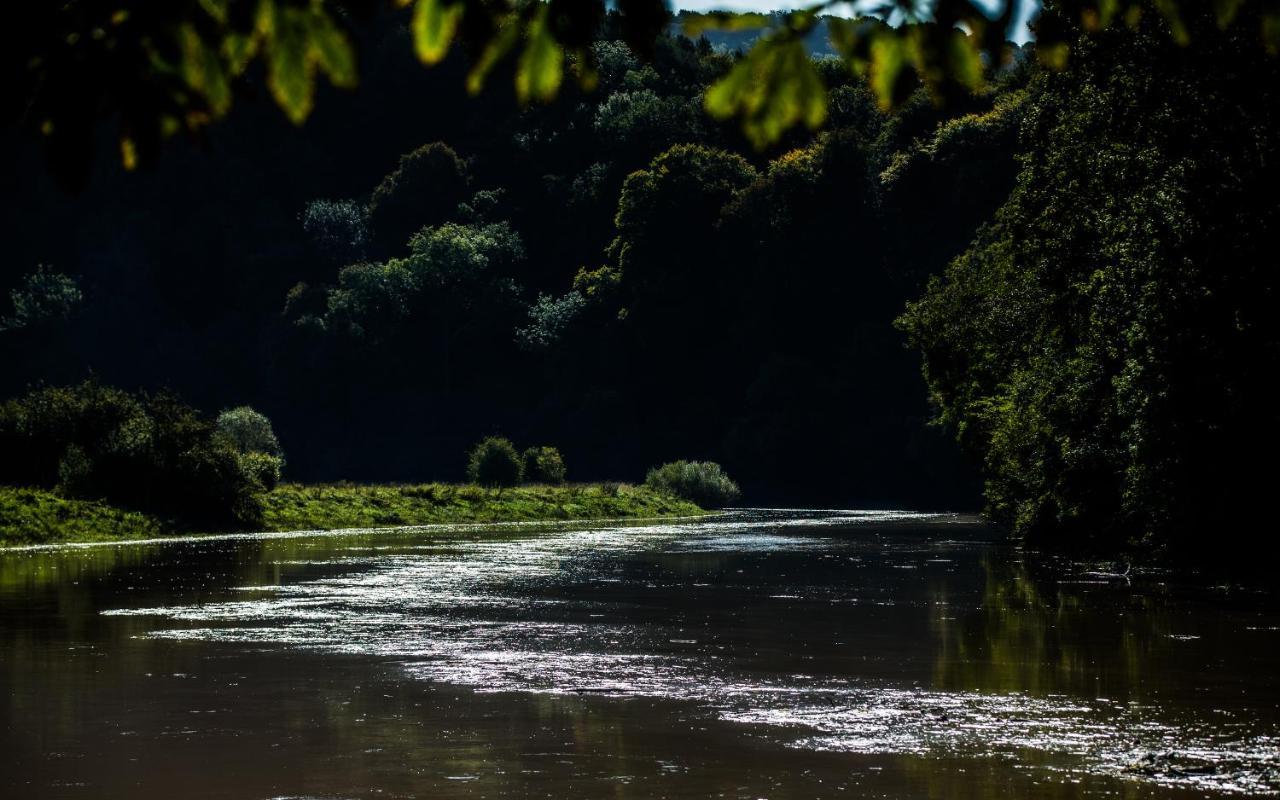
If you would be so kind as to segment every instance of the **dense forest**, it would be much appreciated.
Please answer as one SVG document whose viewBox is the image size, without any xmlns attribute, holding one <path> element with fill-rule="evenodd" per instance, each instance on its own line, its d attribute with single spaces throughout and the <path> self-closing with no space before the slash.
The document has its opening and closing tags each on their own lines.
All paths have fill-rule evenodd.
<svg viewBox="0 0 1280 800">
<path fill-rule="evenodd" d="M 508 96 L 465 97 L 449 64 L 429 72 L 414 64 L 402 27 L 387 25 L 368 32 L 365 81 L 357 93 L 332 92 L 300 133 L 259 106 L 211 131 L 205 147 L 174 145 L 153 170 L 125 174 L 105 155 L 86 190 L 71 196 L 52 185 L 33 154 L 11 188 L 10 239 L 20 244 L 5 279 L 19 297 L 64 276 L 75 303 L 4 331 L 6 395 L 38 382 L 65 383 L 93 374 L 109 385 L 173 390 L 202 409 L 251 404 L 275 421 L 294 479 L 410 480 L 460 477 L 465 447 L 488 432 L 560 444 L 578 479 L 641 476 L 647 466 L 681 456 L 721 460 L 755 500 L 973 507 L 977 496 L 973 471 L 942 432 L 934 429 L 917 361 L 891 323 L 928 276 L 959 252 L 1014 184 L 1013 148 L 1028 69 L 1011 70 L 992 93 L 960 107 L 936 108 L 922 92 L 894 114 L 882 113 L 867 90 L 828 59 L 833 115 L 829 129 L 757 153 L 734 126 L 705 117 L 699 95 L 734 62 L 732 53 L 680 37 L 663 37 L 648 64 L 616 40 L 595 44 L 602 84 L 593 93 L 567 92 L 553 104 L 523 109 Z"/>
<path fill-rule="evenodd" d="M 600 79 L 593 92 L 568 83 L 551 103 L 527 106 L 501 86 L 474 98 L 464 93 L 465 56 L 455 53 L 431 71 L 416 63 L 403 18 L 383 18 L 358 29 L 363 78 L 356 93 L 322 86 L 313 116 L 298 130 L 264 104 L 249 102 L 197 142 L 172 142 L 152 168 L 131 173 L 113 165 L 114 141 L 104 132 L 86 189 L 70 195 L 51 180 L 29 138 L 7 131 L 5 145 L 25 155 L 6 188 L 8 256 L 2 280 L 13 301 L 1 333 L 3 395 L 94 376 L 107 385 L 173 391 L 203 409 L 253 405 L 274 420 L 294 479 L 422 480 L 460 477 L 461 451 L 487 433 L 558 443 L 578 478 L 639 477 L 647 466 L 680 457 L 721 461 L 754 503 L 811 502 L 965 509 L 985 504 L 992 515 L 1027 537 L 1108 545 L 1183 540 L 1228 510 L 1241 522 L 1274 470 L 1259 470 L 1240 454 L 1270 451 L 1278 420 L 1264 385 L 1278 358 L 1274 317 L 1275 61 L 1247 26 L 1220 27 L 1208 10 L 1184 9 L 1182 34 L 1156 13 L 1099 31 L 1049 7 L 1040 23 L 1071 42 L 1071 59 L 1048 70 L 1029 46 L 989 72 L 983 89 L 943 99 L 917 84 L 890 110 L 838 58 L 814 56 L 827 93 L 825 125 L 758 149 L 737 124 L 704 114 L 705 92 L 742 58 L 723 44 L 664 33 L 649 58 L 638 58 L 606 21 L 591 49 Z"/>
</svg>

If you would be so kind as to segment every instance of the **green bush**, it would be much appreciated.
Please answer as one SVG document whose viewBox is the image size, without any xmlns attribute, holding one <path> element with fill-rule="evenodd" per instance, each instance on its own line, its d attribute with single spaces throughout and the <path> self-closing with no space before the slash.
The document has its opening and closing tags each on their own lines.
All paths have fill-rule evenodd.
<svg viewBox="0 0 1280 800">
<path fill-rule="evenodd" d="M 241 406 L 222 411 L 217 418 L 216 425 L 219 434 L 228 438 L 241 454 L 260 453 L 275 456 L 283 464 L 283 452 L 269 419 L 263 414 L 248 406 Z"/>
<path fill-rule="evenodd" d="M 240 463 L 242 471 L 253 479 L 266 491 L 273 491 L 280 482 L 283 464 L 283 460 L 279 457 L 263 452 L 240 453 Z"/>
<path fill-rule="evenodd" d="M 90 381 L 73 387 L 39 389 L 0 408 L 0 482 L 54 488 L 71 496 L 103 500 L 116 505 L 153 513 L 194 525 L 217 527 L 242 527 L 260 524 L 262 477 L 248 472 L 230 438 L 218 435 L 213 423 L 169 394 L 135 396 Z"/>
<path fill-rule="evenodd" d="M 467 475 L 469 480 L 479 485 L 493 487 L 505 487 L 518 485 L 522 476 L 522 464 L 520 456 L 513 444 L 505 438 L 492 436 L 484 439 L 471 451 L 468 462 Z"/>
<path fill-rule="evenodd" d="M 694 462 L 681 460 L 650 469 L 646 477 L 645 485 L 653 490 L 673 495 L 693 502 L 703 507 L 712 508 L 733 505 L 742 496 L 739 487 L 725 473 L 720 465 L 713 462 Z"/>
<path fill-rule="evenodd" d="M 558 449 L 549 446 L 529 447 L 523 454 L 523 480 L 528 483 L 561 484 L 566 480 L 566 467 L 562 456 Z"/>
</svg>

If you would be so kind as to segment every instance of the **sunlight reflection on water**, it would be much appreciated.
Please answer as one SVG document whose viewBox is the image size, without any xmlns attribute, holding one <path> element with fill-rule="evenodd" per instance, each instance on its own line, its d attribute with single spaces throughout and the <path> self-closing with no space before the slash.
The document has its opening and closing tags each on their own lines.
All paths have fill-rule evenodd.
<svg viewBox="0 0 1280 800">
<path fill-rule="evenodd" d="M 280 560 L 280 564 L 341 566 L 340 574 L 276 586 L 243 586 L 253 599 L 103 611 L 107 615 L 146 616 L 175 623 L 147 634 L 158 639 L 246 643 L 396 659 L 411 678 L 474 688 L 478 692 L 519 692 L 660 698 L 685 702 L 709 715 L 758 728 L 791 747 L 855 753 L 1012 758 L 1026 750 L 1067 759 L 1070 768 L 1189 788 L 1248 794 L 1275 793 L 1280 786 L 1279 740 L 1270 732 L 1234 731 L 1153 703 L 1115 703 L 1102 698 L 1020 692 L 945 691 L 866 675 L 763 670 L 717 629 L 685 631 L 671 614 L 660 620 L 635 616 L 642 599 L 653 594 L 689 604 L 691 591 L 712 604 L 721 592 L 746 602 L 778 604 L 777 625 L 785 625 L 785 614 L 835 613 L 851 604 L 943 606 L 917 593 L 899 597 L 853 580 L 797 585 L 780 592 L 777 583 L 752 583 L 751 565 L 786 554 L 878 562 L 883 568 L 954 570 L 947 543 L 839 536 L 863 523 L 892 521 L 963 522 L 962 518 L 894 512 L 825 512 L 801 516 L 769 511 L 696 523 L 559 531 L 521 539 L 483 539 L 352 548 L 357 554 L 340 557 Z M 631 569 L 628 564 L 717 558 L 723 554 L 746 566 L 727 575 Z M 904 570 L 895 580 L 923 580 Z"/>
</svg>

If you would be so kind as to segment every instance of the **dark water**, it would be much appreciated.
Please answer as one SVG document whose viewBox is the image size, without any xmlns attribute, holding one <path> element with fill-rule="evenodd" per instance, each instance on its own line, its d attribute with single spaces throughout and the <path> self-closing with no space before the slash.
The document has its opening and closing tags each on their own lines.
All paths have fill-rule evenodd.
<svg viewBox="0 0 1280 800">
<path fill-rule="evenodd" d="M 431 531 L 264 537 L 0 553 L 0 798 L 380 797 L 448 798 L 1191 797 L 1276 794 L 1280 787 L 1280 612 L 1264 594 L 1178 585 L 1157 575 L 1116 576 L 1103 569 L 1017 553 L 966 518 L 851 512 L 752 512 L 708 522 L 637 527 Z"/>
</svg>

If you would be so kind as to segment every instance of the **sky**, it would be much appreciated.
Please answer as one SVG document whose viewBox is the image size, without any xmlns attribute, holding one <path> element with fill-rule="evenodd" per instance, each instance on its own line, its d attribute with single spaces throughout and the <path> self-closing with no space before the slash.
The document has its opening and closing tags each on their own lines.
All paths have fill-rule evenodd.
<svg viewBox="0 0 1280 800">
<path fill-rule="evenodd" d="M 775 10 L 786 10 L 815 5 L 814 0 L 745 0 L 671 0 L 672 6 L 675 10 L 702 11 L 716 10 L 753 11 L 765 12 Z M 1032 14 L 1040 8 L 1040 0 L 1010 0 L 1020 5 L 1020 18 L 1017 25 L 1017 30 L 1013 38 L 1017 43 L 1024 43 L 1031 38 L 1026 26 Z M 844 16 L 849 16 L 860 4 L 855 0 L 832 8 L 828 13 Z M 994 9 L 1002 5 L 1001 0 L 976 0 L 979 4 L 990 9 Z"/>
</svg>

